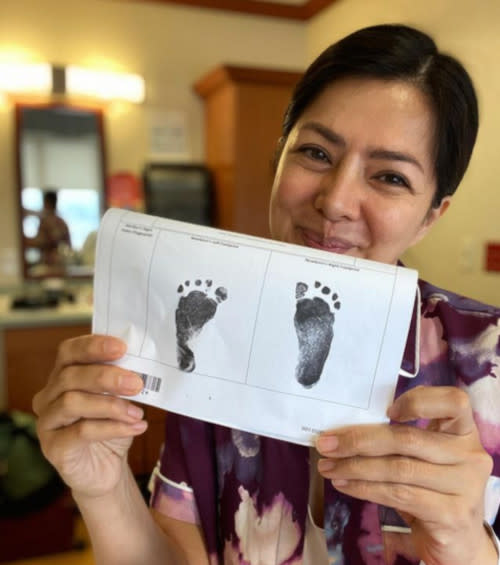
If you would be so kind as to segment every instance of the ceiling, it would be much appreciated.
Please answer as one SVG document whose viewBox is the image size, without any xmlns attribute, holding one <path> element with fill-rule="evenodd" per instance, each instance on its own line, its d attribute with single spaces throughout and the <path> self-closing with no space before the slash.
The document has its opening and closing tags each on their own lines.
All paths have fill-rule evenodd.
<svg viewBox="0 0 500 565">
<path fill-rule="evenodd" d="M 188 5 L 212 9 L 241 12 L 246 13 L 274 17 L 301 20 L 307 20 L 323 9 L 332 4 L 335 0 L 146 0 L 153 2 L 166 4 L 171 3 Z"/>
</svg>

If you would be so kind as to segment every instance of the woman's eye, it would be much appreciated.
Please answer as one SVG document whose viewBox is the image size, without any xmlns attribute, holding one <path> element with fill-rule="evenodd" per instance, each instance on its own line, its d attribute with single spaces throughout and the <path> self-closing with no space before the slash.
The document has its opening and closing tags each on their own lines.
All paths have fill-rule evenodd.
<svg viewBox="0 0 500 565">
<path fill-rule="evenodd" d="M 385 173 L 377 177 L 383 182 L 395 186 L 400 186 L 409 188 L 410 186 L 409 182 L 402 176 L 398 174 L 394 173 Z"/>
<path fill-rule="evenodd" d="M 300 147 L 299 152 L 305 155 L 309 158 L 316 161 L 320 161 L 329 162 L 329 157 L 327 153 L 321 149 L 316 147 L 310 146 Z"/>
</svg>

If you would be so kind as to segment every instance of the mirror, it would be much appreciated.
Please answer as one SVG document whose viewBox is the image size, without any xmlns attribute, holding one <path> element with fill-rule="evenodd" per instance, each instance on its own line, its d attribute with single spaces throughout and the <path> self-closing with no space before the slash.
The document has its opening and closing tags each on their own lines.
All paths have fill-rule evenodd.
<svg viewBox="0 0 500 565">
<path fill-rule="evenodd" d="M 96 233 L 103 208 L 104 192 L 104 165 L 102 115 L 100 111 L 53 104 L 49 105 L 18 105 L 16 109 L 18 173 L 20 211 L 21 251 L 25 278 L 68 277 L 92 276 Z"/>
</svg>

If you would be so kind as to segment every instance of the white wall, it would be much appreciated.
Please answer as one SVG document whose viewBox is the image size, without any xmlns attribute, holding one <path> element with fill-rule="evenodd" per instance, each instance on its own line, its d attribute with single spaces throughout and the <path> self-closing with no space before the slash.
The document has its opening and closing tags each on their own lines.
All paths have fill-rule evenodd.
<svg viewBox="0 0 500 565">
<path fill-rule="evenodd" d="M 453 200 L 452 206 L 425 240 L 409 251 L 404 258 L 407 265 L 417 268 L 423 277 L 442 287 L 500 306 L 500 273 L 486 273 L 482 268 L 484 260 L 484 246 L 487 241 L 500 241 L 500 146 L 498 142 L 500 127 L 500 67 L 498 60 L 500 49 L 500 2 L 496 0 L 437 0 L 418 2 L 411 0 L 339 0 L 312 20 L 307 29 L 308 62 L 314 58 L 323 48 L 344 35 L 361 27 L 381 23 L 403 23 L 414 25 L 431 34 L 441 49 L 459 58 L 470 72 L 477 88 L 480 107 L 480 129 L 477 143 L 469 169 Z"/>
</svg>

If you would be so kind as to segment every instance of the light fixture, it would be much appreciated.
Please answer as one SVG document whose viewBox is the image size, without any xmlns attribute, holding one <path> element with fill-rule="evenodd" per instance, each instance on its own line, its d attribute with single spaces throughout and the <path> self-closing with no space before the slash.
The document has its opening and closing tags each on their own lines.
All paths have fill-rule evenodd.
<svg viewBox="0 0 500 565">
<path fill-rule="evenodd" d="M 13 93 L 23 93 L 50 94 L 52 91 L 52 71 L 51 66 L 47 63 L 30 63 L 4 62 L 0 61 L 0 92 Z"/>
<path fill-rule="evenodd" d="M 145 86 L 144 79 L 138 75 L 134 74 L 101 71 L 69 65 L 65 70 L 65 94 L 72 95 L 93 97 L 108 100 L 125 100 L 130 102 L 139 103 L 143 102 L 145 97 Z"/>
<path fill-rule="evenodd" d="M 103 100 L 122 100 L 137 103 L 143 102 L 145 98 L 145 86 L 144 79 L 140 76 L 135 74 L 104 71 L 70 65 L 66 67 L 41 63 L 31 63 L 0 60 L 0 94 L 23 94 L 72 96 L 96 98 Z"/>
</svg>

